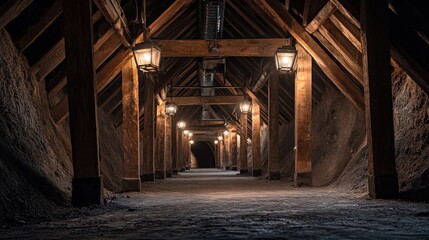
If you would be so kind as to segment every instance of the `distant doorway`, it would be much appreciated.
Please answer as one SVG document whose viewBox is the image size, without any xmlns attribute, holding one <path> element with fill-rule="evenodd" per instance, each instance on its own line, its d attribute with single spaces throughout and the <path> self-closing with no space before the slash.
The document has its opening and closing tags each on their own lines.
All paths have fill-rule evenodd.
<svg viewBox="0 0 429 240">
<path fill-rule="evenodd" d="M 214 153 L 213 146 L 210 142 L 198 141 L 193 144 L 191 148 L 192 152 L 196 158 L 197 168 L 215 168 L 215 158 Z"/>
</svg>

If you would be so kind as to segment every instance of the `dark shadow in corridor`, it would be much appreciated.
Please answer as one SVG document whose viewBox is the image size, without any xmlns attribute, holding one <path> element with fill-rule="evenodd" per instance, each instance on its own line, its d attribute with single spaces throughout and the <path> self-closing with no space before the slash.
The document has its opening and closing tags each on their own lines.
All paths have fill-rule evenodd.
<svg viewBox="0 0 429 240">
<path fill-rule="evenodd" d="M 196 141 L 192 146 L 192 152 L 194 155 L 196 159 L 198 169 L 199 168 L 214 168 L 215 166 L 215 159 L 213 149 L 210 142 Z"/>
</svg>

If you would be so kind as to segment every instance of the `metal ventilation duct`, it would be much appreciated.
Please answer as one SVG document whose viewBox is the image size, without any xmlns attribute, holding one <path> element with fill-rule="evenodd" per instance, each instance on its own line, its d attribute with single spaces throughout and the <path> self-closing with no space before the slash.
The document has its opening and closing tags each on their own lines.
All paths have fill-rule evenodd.
<svg viewBox="0 0 429 240">
<path fill-rule="evenodd" d="M 200 33 L 200 37 L 207 40 L 218 39 L 222 38 L 225 1 L 223 0 L 199 0 L 199 13 Z M 200 83 L 200 86 L 207 87 L 213 86 L 214 82 L 214 70 L 217 66 L 210 64 L 208 65 L 204 63 L 204 59 L 203 62 L 200 66 L 198 74 Z M 206 120 L 210 119 L 210 105 L 203 105 L 202 114 L 202 119 Z M 215 96 L 215 89 L 211 88 L 201 88 L 201 96 Z"/>
</svg>

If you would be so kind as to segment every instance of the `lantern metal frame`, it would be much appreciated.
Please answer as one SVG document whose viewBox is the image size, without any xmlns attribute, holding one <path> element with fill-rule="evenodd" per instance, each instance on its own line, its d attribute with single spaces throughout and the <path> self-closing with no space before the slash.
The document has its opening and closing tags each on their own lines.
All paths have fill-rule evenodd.
<svg viewBox="0 0 429 240">
<path fill-rule="evenodd" d="M 158 72 L 159 70 L 160 63 L 161 57 L 161 49 L 155 45 L 149 40 L 145 40 L 147 41 L 136 44 L 132 48 L 133 55 L 138 68 L 140 70 L 144 72 Z M 147 54 L 144 56 L 140 57 L 139 58 L 138 54 Z M 150 56 L 150 59 L 144 59 L 147 57 L 146 56 Z M 141 62 L 141 60 L 145 60 L 144 63 Z"/>
<path fill-rule="evenodd" d="M 165 111 L 166 114 L 171 116 L 175 116 L 174 115 L 177 111 L 177 105 L 173 103 L 169 102 L 166 102 Z"/>
<path fill-rule="evenodd" d="M 246 99 L 242 102 L 241 102 L 239 106 L 241 114 L 247 114 L 251 112 L 252 108 L 252 102 L 247 99 Z M 247 104 L 247 112 L 245 108 L 244 108 Z"/>
<path fill-rule="evenodd" d="M 297 52 L 295 48 L 290 46 L 284 46 L 286 47 L 278 48 L 276 51 L 274 55 L 275 60 L 276 68 L 279 72 L 282 72 L 287 73 L 292 71 L 296 68 L 295 67 L 297 59 Z M 290 55 L 286 57 L 291 57 L 292 60 L 287 62 L 290 64 L 286 66 L 284 66 L 280 63 L 284 62 L 279 58 L 281 58 L 283 54 L 288 55 Z"/>
<path fill-rule="evenodd" d="M 181 120 L 177 122 L 177 127 L 180 129 L 184 129 L 186 126 L 186 122 L 182 120 Z"/>
</svg>

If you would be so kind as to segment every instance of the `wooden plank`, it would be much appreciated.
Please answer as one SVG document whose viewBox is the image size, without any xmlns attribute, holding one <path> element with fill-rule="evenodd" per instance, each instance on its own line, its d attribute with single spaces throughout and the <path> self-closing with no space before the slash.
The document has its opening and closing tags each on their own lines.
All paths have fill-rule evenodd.
<svg viewBox="0 0 429 240">
<path fill-rule="evenodd" d="M 173 4 L 158 17 L 148 28 L 148 33 L 149 37 L 150 37 L 159 31 L 163 28 L 167 27 L 172 21 L 171 20 L 181 12 L 183 11 L 195 1 L 193 0 L 176 0 Z M 139 42 L 143 41 L 143 36 L 141 35 L 137 38 L 136 42 Z"/>
<path fill-rule="evenodd" d="M 297 71 L 295 83 L 295 124 L 294 128 L 295 132 L 294 135 L 296 151 L 295 152 L 295 170 L 294 181 L 296 186 L 305 185 L 312 185 L 311 170 L 312 172 L 312 139 L 311 135 L 312 111 L 312 58 L 298 43 L 297 48 Z"/>
<path fill-rule="evenodd" d="M 119 3 L 115 0 L 94 0 L 94 2 L 105 18 L 113 28 L 120 39 L 122 43 L 126 48 L 131 46 L 130 32 L 127 25 L 127 21 L 123 10 Z"/>
<path fill-rule="evenodd" d="M 200 96 L 178 97 L 172 97 L 171 100 L 174 103 L 178 105 L 204 105 L 202 104 L 211 105 L 222 105 L 233 104 L 237 104 L 241 103 L 244 99 L 244 96 L 238 96 L 232 95 L 234 96 Z"/>
<path fill-rule="evenodd" d="M 362 47 L 360 39 L 360 30 L 354 25 L 349 21 L 347 19 L 340 11 L 336 11 L 333 15 L 331 15 L 330 19 L 335 26 L 339 29 L 341 33 L 345 35 L 350 42 L 361 52 L 362 52 Z"/>
<path fill-rule="evenodd" d="M 145 96 L 144 119 L 143 142 L 144 146 L 143 150 L 142 169 L 141 175 L 142 181 L 154 181 L 154 170 L 155 172 L 154 163 L 155 159 L 154 158 L 154 130 L 155 126 L 154 119 L 154 104 L 153 85 L 152 81 L 146 79 L 145 84 Z"/>
<path fill-rule="evenodd" d="M 355 13 L 351 13 L 350 10 L 350 4 L 345 0 L 330 0 L 345 17 L 354 25 L 360 29 L 360 24 L 359 20 L 355 17 Z"/>
<path fill-rule="evenodd" d="M 31 44 L 54 23 L 57 19 L 62 13 L 62 5 L 61 0 L 55 0 L 53 4 L 50 6 L 48 8 L 37 21 L 27 26 L 26 25 L 25 33 L 20 37 L 16 40 L 15 44 L 19 52 L 21 53 Z"/>
<path fill-rule="evenodd" d="M 240 145 L 239 164 L 239 168 L 240 174 L 244 174 L 248 173 L 248 165 L 247 150 L 247 146 L 248 130 L 247 132 L 248 126 L 248 114 L 241 114 L 240 117 L 240 126 L 241 124 L 240 133 Z"/>
<path fill-rule="evenodd" d="M 39 81 L 44 78 L 56 67 L 66 58 L 65 51 L 65 43 L 64 38 L 62 38 L 40 59 L 31 67 L 31 69 L 33 73 Z M 95 23 L 95 19 L 98 18 L 98 13 L 97 13 L 92 16 L 92 19 Z"/>
<path fill-rule="evenodd" d="M 272 17 L 277 24 L 286 31 L 289 31 L 294 38 L 306 49 L 324 72 L 333 82 L 337 87 L 352 103 L 359 111 L 364 112 L 364 104 L 363 91 L 360 87 L 353 83 L 353 80 L 346 74 L 342 70 L 319 45 L 314 40 L 286 10 L 282 4 L 275 0 L 253 0 L 256 4 L 260 6 L 268 16 Z"/>
<path fill-rule="evenodd" d="M 139 84 L 136 64 L 132 58 L 126 63 L 122 69 L 122 101 L 123 123 L 123 134 L 122 134 L 124 150 L 123 167 L 123 180 L 122 191 L 140 191 L 141 184 L 140 173 L 140 143 L 139 100 Z"/>
<path fill-rule="evenodd" d="M 211 41 L 209 40 L 154 40 L 154 43 L 162 49 L 162 57 L 225 57 L 229 56 L 242 57 L 272 57 L 277 49 L 283 46 L 290 46 L 290 38 L 268 39 L 224 39 Z M 217 48 L 217 51 L 210 51 L 210 44 L 216 44 Z"/>
<path fill-rule="evenodd" d="M 104 200 L 102 180 L 100 174 L 99 144 L 97 114 L 97 102 L 95 88 L 95 76 L 93 51 L 92 8 L 92 1 L 87 0 L 78 3 L 73 1 L 63 0 L 64 18 L 65 50 L 67 57 L 66 65 L 67 67 L 67 74 L 69 81 L 68 92 L 70 115 L 70 131 L 72 147 L 73 170 L 74 176 L 72 189 L 72 204 L 76 206 L 82 206 L 94 204 L 103 204 Z"/>
<path fill-rule="evenodd" d="M 324 21 L 330 17 L 337 9 L 335 5 L 332 2 L 328 1 L 324 6 L 317 14 L 314 18 L 305 28 L 306 31 L 311 34 L 318 30 L 318 29 L 322 24 L 323 26 Z"/>
<path fill-rule="evenodd" d="M 238 156 L 238 149 L 237 132 L 237 128 L 235 127 L 231 127 L 230 131 L 231 137 L 231 170 L 237 170 Z"/>
<path fill-rule="evenodd" d="M 260 176 L 261 174 L 261 135 L 260 131 L 261 126 L 260 115 L 260 108 L 256 101 L 252 101 L 252 176 Z"/>
<path fill-rule="evenodd" d="M 273 74 L 269 81 L 269 108 L 268 115 L 269 113 L 268 126 L 269 141 L 268 152 L 268 162 L 269 180 L 277 180 L 280 178 L 280 174 L 279 143 L 280 139 L 279 132 L 279 74 Z"/>
<path fill-rule="evenodd" d="M 361 0 L 361 10 L 362 42 L 364 57 L 363 65 L 365 84 L 365 101 L 366 109 L 365 113 L 367 138 L 368 154 L 369 172 L 368 187 L 370 196 L 374 198 L 389 198 L 396 197 L 398 193 L 398 178 L 396 170 L 393 115 L 392 96 L 392 90 L 390 70 L 390 49 L 388 19 L 388 0 L 380 0 L 376 1 L 368 0 Z"/>
<path fill-rule="evenodd" d="M 22 0 L 18 1 L 14 0 L 7 0 L 1 4 L 0 13 L 0 29 L 3 29 L 8 23 L 14 19 L 25 9 L 34 1 L 30 0 Z"/>
</svg>

